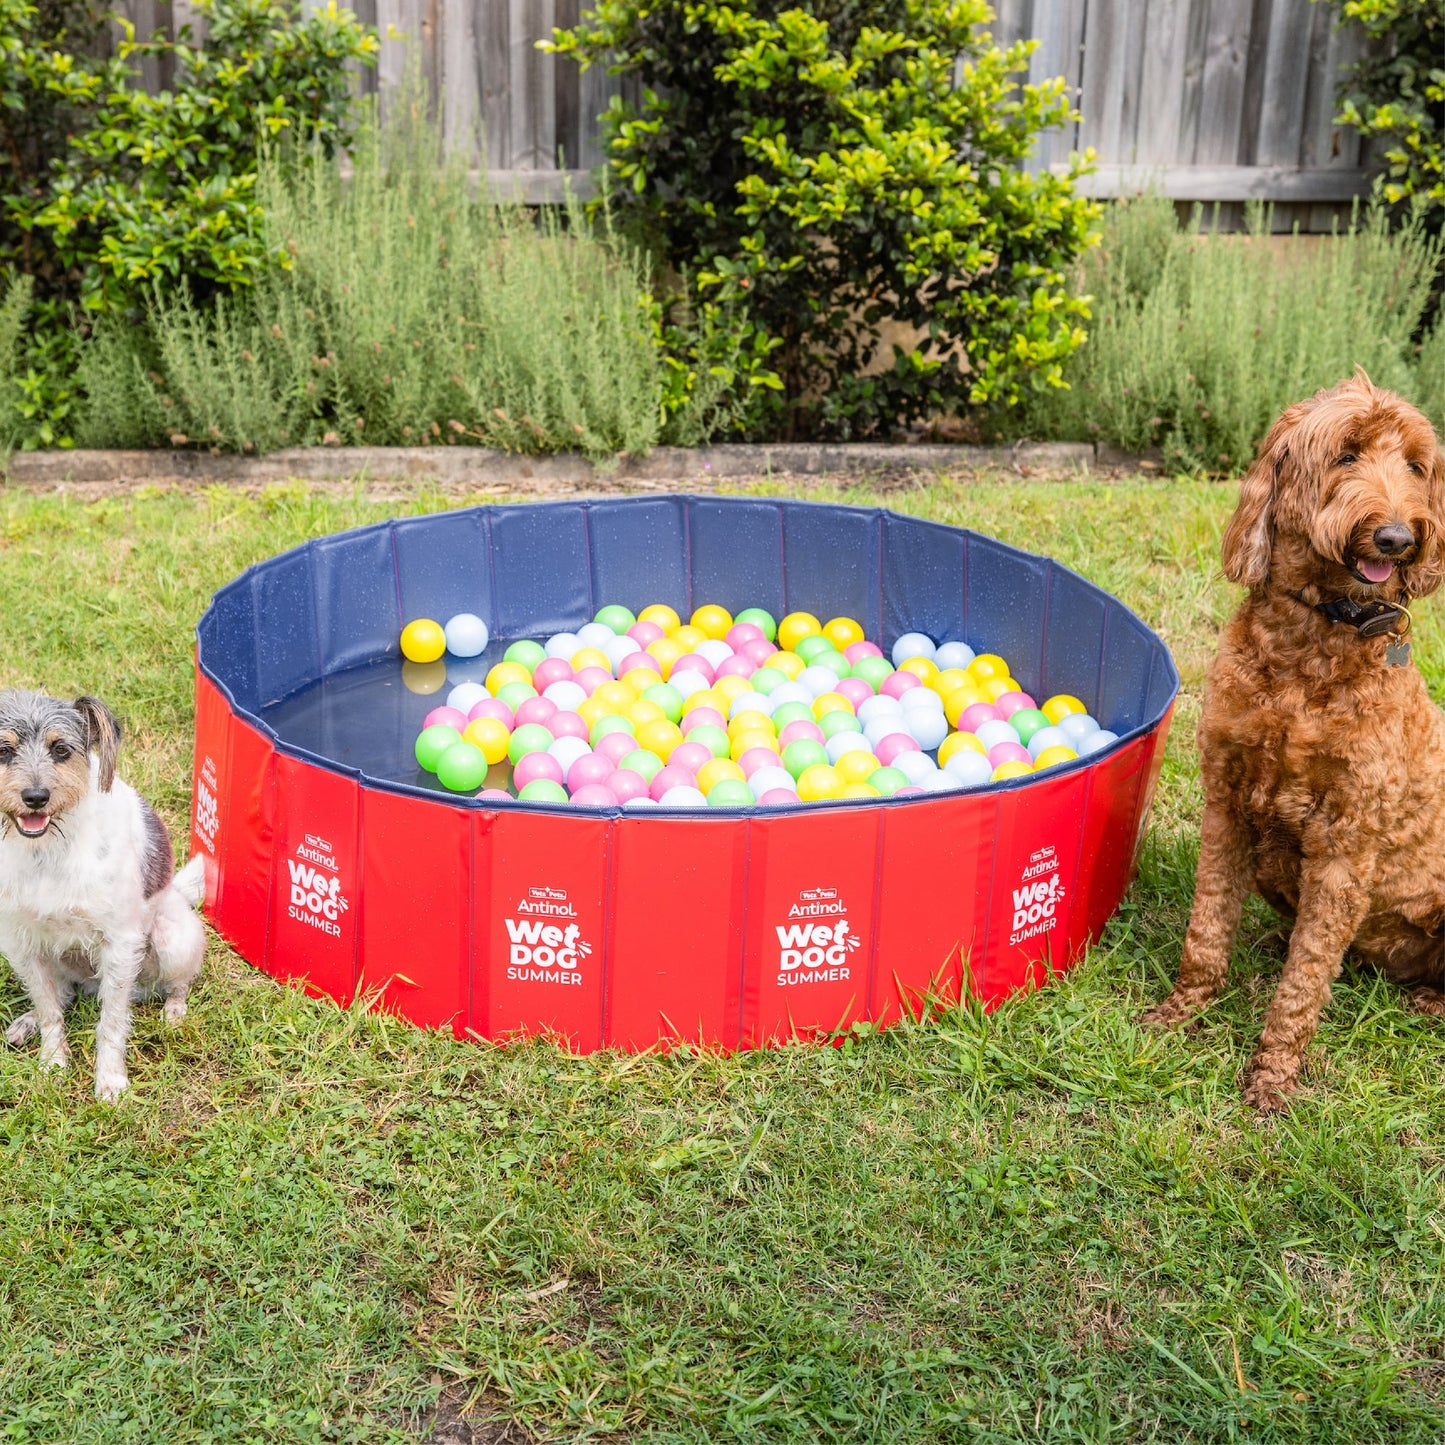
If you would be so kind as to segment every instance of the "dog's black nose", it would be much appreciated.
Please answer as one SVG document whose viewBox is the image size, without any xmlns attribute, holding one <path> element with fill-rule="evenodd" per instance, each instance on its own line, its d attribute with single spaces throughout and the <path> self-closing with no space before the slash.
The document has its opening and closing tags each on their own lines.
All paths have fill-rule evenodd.
<svg viewBox="0 0 1445 1445">
<path fill-rule="evenodd" d="M 43 809 L 48 803 L 50 796 L 50 790 L 42 788 L 23 789 L 20 796 L 22 801 L 27 808 L 37 812 Z"/>
<path fill-rule="evenodd" d="M 1415 544 L 1415 537 L 1411 528 L 1401 523 L 1392 523 L 1377 528 L 1372 537 L 1374 545 L 1381 554 L 1391 556 L 1404 552 Z"/>
</svg>

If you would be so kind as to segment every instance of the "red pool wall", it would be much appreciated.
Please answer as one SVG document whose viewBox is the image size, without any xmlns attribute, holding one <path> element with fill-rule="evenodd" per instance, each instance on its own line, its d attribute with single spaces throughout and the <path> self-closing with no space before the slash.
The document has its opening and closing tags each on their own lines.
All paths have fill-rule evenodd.
<svg viewBox="0 0 1445 1445">
<path fill-rule="evenodd" d="M 266 972 L 347 1004 L 361 989 L 374 1004 L 422 1025 L 489 1039 L 547 1030 L 581 1052 L 607 1045 L 633 1051 L 672 1041 L 726 1048 L 755 1047 L 834 1031 L 862 1019 L 890 1023 L 932 998 L 951 1003 L 967 986 L 991 1008 L 1012 992 L 1071 965 L 1099 934 L 1131 879 L 1173 709 L 1151 730 L 1090 766 L 998 791 L 948 794 L 886 806 L 830 807 L 754 817 L 601 816 L 471 808 L 364 785 L 356 776 L 295 760 L 234 714 L 220 690 L 197 668 L 195 777 L 191 847 L 208 858 L 206 906 L 219 932 Z"/>
</svg>

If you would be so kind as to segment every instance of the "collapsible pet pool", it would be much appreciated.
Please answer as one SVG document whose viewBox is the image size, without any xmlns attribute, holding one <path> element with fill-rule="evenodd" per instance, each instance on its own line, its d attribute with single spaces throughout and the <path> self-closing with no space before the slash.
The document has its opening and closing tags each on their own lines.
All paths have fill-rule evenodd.
<svg viewBox="0 0 1445 1445">
<path fill-rule="evenodd" d="M 1123 605 L 1063 566 L 967 531 L 874 509 L 744 498 L 673 496 L 481 507 L 375 525 L 311 542 L 253 567 L 218 592 L 198 625 L 193 849 L 207 857 L 207 907 L 219 931 L 255 966 L 345 1003 L 361 992 L 415 1023 L 491 1039 L 547 1030 L 580 1051 L 679 1042 L 731 1049 L 832 1034 L 861 1019 L 883 1023 L 969 988 L 989 1005 L 1075 961 L 1114 911 L 1133 872 L 1179 681 L 1166 645 Z M 637 607 L 663 601 L 685 615 L 702 602 L 855 617 L 884 648 L 911 630 L 1002 653 L 1031 694 L 1073 693 L 1120 739 L 1104 751 L 1035 776 L 971 791 L 781 808 L 603 811 L 446 795 L 416 766 L 411 746 L 437 686 L 484 671 L 510 641 L 579 627 L 605 602 Z M 496 641 L 474 664 L 416 669 L 397 649 L 405 621 L 477 612 Z"/>
</svg>

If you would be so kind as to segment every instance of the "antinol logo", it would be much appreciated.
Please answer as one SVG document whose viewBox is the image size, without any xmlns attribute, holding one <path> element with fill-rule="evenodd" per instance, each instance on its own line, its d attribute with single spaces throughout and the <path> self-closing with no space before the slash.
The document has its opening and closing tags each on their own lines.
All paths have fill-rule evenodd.
<svg viewBox="0 0 1445 1445">
<path fill-rule="evenodd" d="M 552 983 L 580 986 L 583 980 L 580 965 L 592 952 L 592 945 L 581 937 L 581 927 L 574 922 L 563 924 L 545 922 L 546 918 L 575 919 L 577 913 L 564 889 L 531 886 L 512 911 L 519 916 L 504 919 L 509 948 L 507 978 L 514 981 Z"/>
<path fill-rule="evenodd" d="M 326 843 L 314 835 L 306 833 L 304 842 L 297 845 L 294 857 L 287 860 L 290 882 L 288 917 L 334 937 L 341 935 L 340 921 L 349 909 L 349 901 L 342 891 L 336 862 L 331 853 L 313 845 Z"/>
<path fill-rule="evenodd" d="M 205 755 L 197 782 L 194 828 L 207 851 L 214 855 L 219 822 L 218 786 L 216 765 L 211 755 Z"/>
<path fill-rule="evenodd" d="M 1065 895 L 1059 870 L 1060 865 L 1055 848 L 1050 844 L 1032 853 L 1021 873 L 1020 886 L 1012 890 L 1013 910 L 1009 943 L 1013 946 L 1049 933 L 1056 926 L 1058 907 Z"/>
<path fill-rule="evenodd" d="M 788 923 L 775 925 L 779 952 L 777 964 L 777 984 L 785 987 L 810 983 L 840 981 L 850 979 L 849 956 L 861 946 L 862 938 L 852 930 L 846 916 L 847 910 L 836 889 L 818 887 L 801 889 L 798 899 L 788 910 Z M 830 917 L 834 922 L 812 921 Z"/>
</svg>

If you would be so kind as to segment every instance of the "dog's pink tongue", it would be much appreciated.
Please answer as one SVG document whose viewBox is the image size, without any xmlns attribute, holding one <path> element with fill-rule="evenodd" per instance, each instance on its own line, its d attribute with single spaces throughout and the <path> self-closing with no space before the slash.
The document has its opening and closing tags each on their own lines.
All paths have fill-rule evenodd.
<svg viewBox="0 0 1445 1445">
<path fill-rule="evenodd" d="M 28 834 L 37 834 L 44 831 L 48 823 L 48 816 L 42 813 L 19 814 L 17 820 L 22 831 Z"/>
<path fill-rule="evenodd" d="M 1386 559 L 1372 560 L 1361 558 L 1358 563 L 1358 570 L 1370 583 L 1375 584 L 1383 583 L 1393 574 L 1394 564 Z"/>
</svg>

